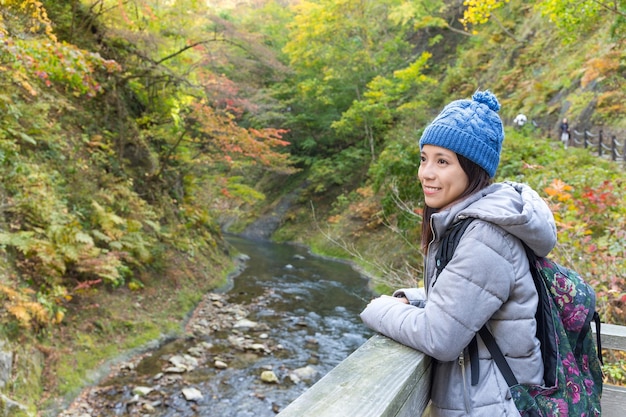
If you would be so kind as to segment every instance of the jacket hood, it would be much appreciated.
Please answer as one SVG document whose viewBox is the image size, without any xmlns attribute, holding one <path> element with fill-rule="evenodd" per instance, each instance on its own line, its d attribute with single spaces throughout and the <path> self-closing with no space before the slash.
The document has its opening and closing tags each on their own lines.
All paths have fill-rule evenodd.
<svg viewBox="0 0 626 417">
<path fill-rule="evenodd" d="M 471 217 L 486 221 L 499 226 L 507 232 L 521 240 L 539 256 L 546 256 L 553 249 L 557 242 L 556 227 L 553 215 L 550 209 L 543 199 L 530 187 L 524 184 L 511 182 L 504 182 L 494 184 L 472 195 L 448 209 L 433 215 L 433 226 L 439 236 L 449 225 L 462 218 Z"/>
</svg>

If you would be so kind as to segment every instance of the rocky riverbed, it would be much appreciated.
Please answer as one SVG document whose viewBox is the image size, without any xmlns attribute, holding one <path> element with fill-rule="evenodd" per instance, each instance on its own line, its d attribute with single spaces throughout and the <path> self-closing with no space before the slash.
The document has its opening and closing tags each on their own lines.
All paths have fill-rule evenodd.
<svg viewBox="0 0 626 417">
<path fill-rule="evenodd" d="M 204 394 L 193 385 L 199 376 L 213 373 L 217 375 L 231 366 L 242 366 L 284 348 L 269 337 L 268 326 L 248 319 L 251 309 L 262 308 L 262 302 L 251 306 L 246 306 L 229 303 L 227 295 L 212 293 L 206 295 L 186 325 L 185 351 L 168 352 L 158 357 L 153 357 L 154 352 L 144 353 L 114 366 L 111 373 L 97 386 L 88 388 L 58 417 L 97 417 L 119 415 L 138 416 L 159 414 L 159 409 L 176 408 L 194 409 L 197 402 L 202 401 Z M 267 366 L 257 377 L 264 384 L 296 383 L 314 378 L 316 374 L 314 367 L 307 366 L 297 369 L 273 369 Z M 226 344 L 215 344 L 207 341 L 208 336 L 215 334 L 225 335 Z M 265 394 L 260 390 L 249 395 L 261 401 L 265 399 Z M 154 373 L 147 373 L 141 367 L 153 369 Z M 278 411 L 279 405 L 273 405 L 274 411 Z M 315 345 L 315 339 L 308 342 Z"/>
<path fill-rule="evenodd" d="M 87 388 L 57 417 L 102 417 L 125 416 L 185 417 L 209 416 L 230 417 L 271 417 L 281 410 L 364 342 L 370 334 L 357 316 L 370 294 L 364 278 L 345 264 L 308 256 L 300 248 L 241 242 L 243 251 L 254 254 L 242 273 L 227 292 L 206 294 L 185 325 L 183 335 L 111 366 L 109 374 L 93 386 Z"/>
</svg>

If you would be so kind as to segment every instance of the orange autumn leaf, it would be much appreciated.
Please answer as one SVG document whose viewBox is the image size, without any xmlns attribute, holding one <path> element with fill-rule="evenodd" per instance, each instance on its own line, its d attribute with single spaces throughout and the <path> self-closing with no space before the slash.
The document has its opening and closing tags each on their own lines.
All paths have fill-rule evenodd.
<svg viewBox="0 0 626 417">
<path fill-rule="evenodd" d="M 573 196 L 568 192 L 574 190 L 571 186 L 559 179 L 554 179 L 549 187 L 547 187 L 543 190 L 551 197 L 555 197 L 559 201 L 566 201 L 570 200 Z"/>
</svg>

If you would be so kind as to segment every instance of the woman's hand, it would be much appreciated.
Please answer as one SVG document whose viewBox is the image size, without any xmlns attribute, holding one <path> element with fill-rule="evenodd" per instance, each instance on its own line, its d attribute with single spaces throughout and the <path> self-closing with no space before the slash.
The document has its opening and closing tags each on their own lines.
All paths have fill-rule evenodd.
<svg viewBox="0 0 626 417">
<path fill-rule="evenodd" d="M 385 298 L 391 299 L 396 301 L 401 302 L 405 304 L 409 304 L 409 300 L 405 297 L 404 296 L 400 297 L 391 296 L 387 295 L 382 295 L 378 298 L 382 299 Z M 372 300 L 373 301 L 377 299 Z"/>
</svg>

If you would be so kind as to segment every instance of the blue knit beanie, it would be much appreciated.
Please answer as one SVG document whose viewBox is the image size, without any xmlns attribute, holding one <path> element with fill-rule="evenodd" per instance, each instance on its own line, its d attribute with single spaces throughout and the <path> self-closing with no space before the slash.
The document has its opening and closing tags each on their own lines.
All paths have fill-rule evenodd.
<svg viewBox="0 0 626 417">
<path fill-rule="evenodd" d="M 502 123 L 498 113 L 500 105 L 496 97 L 489 90 L 475 92 L 471 100 L 462 99 L 449 103 L 424 131 L 419 143 L 421 150 L 424 145 L 430 144 L 448 149 L 467 158 L 483 168 L 493 178 L 498 167 L 504 134 Z"/>
</svg>

